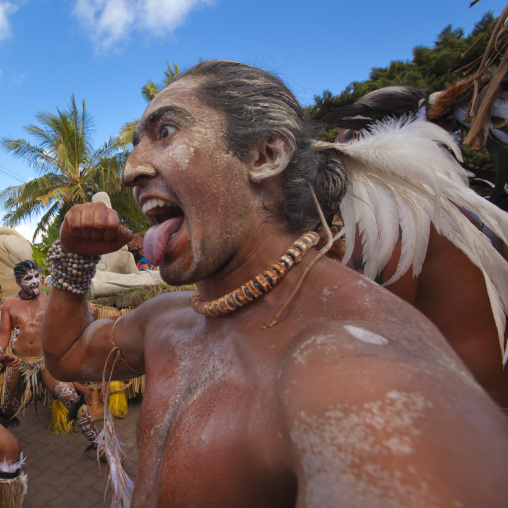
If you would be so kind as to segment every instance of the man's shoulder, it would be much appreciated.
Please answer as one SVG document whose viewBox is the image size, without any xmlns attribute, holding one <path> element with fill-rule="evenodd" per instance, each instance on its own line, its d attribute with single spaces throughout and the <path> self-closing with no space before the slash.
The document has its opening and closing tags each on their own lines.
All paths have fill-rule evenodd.
<svg viewBox="0 0 508 508">
<path fill-rule="evenodd" d="M 288 349 L 285 362 L 287 367 L 305 370 L 320 367 L 326 363 L 333 362 L 333 366 L 342 359 L 351 357 L 374 356 L 391 356 L 399 354 L 400 344 L 406 340 L 410 340 L 404 327 L 395 325 L 391 328 L 385 324 L 381 325 L 373 320 L 363 319 L 359 320 L 325 319 L 316 319 L 309 322 L 305 328 L 295 336 Z"/>
<path fill-rule="evenodd" d="M 373 320 L 362 319 L 355 321 L 319 321 L 312 323 L 292 341 L 281 364 L 279 375 L 281 393 L 286 393 L 285 399 L 289 408 L 295 411 L 305 408 L 307 403 L 325 408 L 330 404 L 346 400 L 371 400 L 374 393 L 385 394 L 392 390 L 427 391 L 432 385 L 432 372 L 438 377 L 446 371 L 463 379 L 472 380 L 433 325 L 429 323 L 427 330 L 394 322 L 377 323 Z"/>
<path fill-rule="evenodd" d="M 8 298 L 3 302 L 2 309 L 4 311 L 10 308 L 17 303 L 18 303 L 21 301 L 18 295 L 15 295 Z"/>
</svg>

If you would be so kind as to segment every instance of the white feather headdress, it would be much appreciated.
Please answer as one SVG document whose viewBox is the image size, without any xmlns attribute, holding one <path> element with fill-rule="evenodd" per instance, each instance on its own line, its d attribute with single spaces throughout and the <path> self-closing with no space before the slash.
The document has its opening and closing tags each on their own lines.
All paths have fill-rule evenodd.
<svg viewBox="0 0 508 508">
<path fill-rule="evenodd" d="M 491 241 L 460 212 L 458 206 L 474 212 L 504 243 L 508 245 L 508 214 L 475 193 L 468 185 L 468 173 L 445 148 L 449 149 L 461 161 L 461 154 L 453 136 L 435 124 L 423 120 L 403 118 L 386 120 L 373 126 L 369 132 L 363 132 L 360 139 L 350 144 L 338 145 L 347 168 L 349 178 L 346 195 L 341 205 L 346 238 L 354 239 L 357 225 L 361 233 L 365 276 L 374 279 L 385 267 L 401 235 L 401 255 L 395 274 L 383 285 L 391 285 L 412 267 L 414 277 L 420 274 L 426 255 L 430 232 L 430 224 L 463 252 L 483 273 L 498 333 L 504 364 L 508 359 L 508 352 L 504 335 L 508 305 L 508 263 L 492 245 Z M 352 255 L 354 242 L 347 242 L 343 264 L 347 263 Z"/>
</svg>

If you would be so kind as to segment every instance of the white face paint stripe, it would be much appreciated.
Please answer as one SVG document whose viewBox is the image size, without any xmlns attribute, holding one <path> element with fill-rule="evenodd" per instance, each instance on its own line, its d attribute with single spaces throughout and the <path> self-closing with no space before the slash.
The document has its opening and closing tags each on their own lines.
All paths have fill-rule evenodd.
<svg viewBox="0 0 508 508">
<path fill-rule="evenodd" d="M 379 335 L 364 329 L 350 325 L 345 325 L 344 327 L 348 333 L 357 339 L 363 342 L 376 345 L 385 345 L 389 343 L 388 339 L 385 338 Z"/>
</svg>

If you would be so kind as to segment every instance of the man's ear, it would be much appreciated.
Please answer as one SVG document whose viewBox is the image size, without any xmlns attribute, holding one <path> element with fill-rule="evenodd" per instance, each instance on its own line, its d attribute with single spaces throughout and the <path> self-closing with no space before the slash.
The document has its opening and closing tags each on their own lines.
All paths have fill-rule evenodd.
<svg viewBox="0 0 508 508">
<path fill-rule="evenodd" d="M 278 175 L 287 167 L 291 160 L 296 148 L 296 144 L 293 134 L 285 128 L 280 128 L 276 134 L 272 135 L 257 148 L 250 159 L 246 164 L 249 174 L 250 181 L 254 183 L 258 183 L 268 178 Z"/>
</svg>

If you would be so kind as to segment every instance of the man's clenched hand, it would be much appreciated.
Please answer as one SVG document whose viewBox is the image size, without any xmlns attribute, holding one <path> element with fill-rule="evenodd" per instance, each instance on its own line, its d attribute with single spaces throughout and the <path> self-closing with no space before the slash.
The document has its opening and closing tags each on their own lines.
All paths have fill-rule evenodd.
<svg viewBox="0 0 508 508">
<path fill-rule="evenodd" d="M 61 245 L 64 251 L 90 256 L 104 254 L 117 251 L 134 237 L 132 231 L 125 226 L 120 224 L 120 220 L 116 211 L 108 207 L 103 203 L 89 203 L 73 206 L 66 215 L 60 231 L 60 237 Z"/>
</svg>

